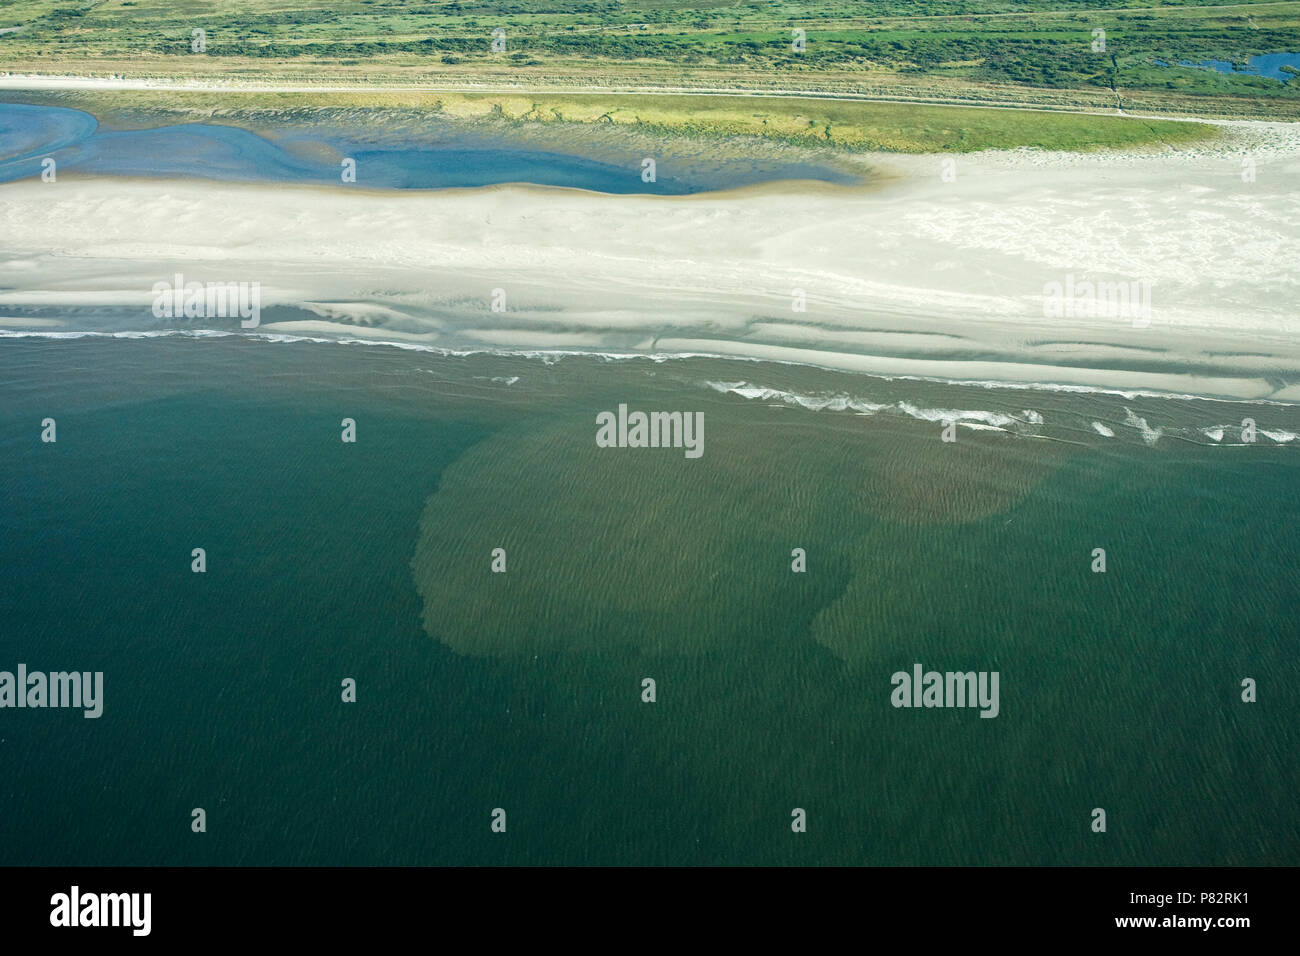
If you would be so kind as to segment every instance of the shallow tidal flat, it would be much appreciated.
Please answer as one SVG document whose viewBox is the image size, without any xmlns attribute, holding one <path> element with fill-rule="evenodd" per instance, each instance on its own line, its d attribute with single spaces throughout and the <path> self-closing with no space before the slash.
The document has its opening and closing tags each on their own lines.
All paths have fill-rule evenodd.
<svg viewBox="0 0 1300 956">
<path fill-rule="evenodd" d="M 861 170 L 842 152 L 823 145 L 799 146 L 754 138 L 670 136 L 629 126 L 512 122 L 495 115 L 461 118 L 425 110 L 359 108 L 211 109 L 203 111 L 127 106 L 114 97 L 97 103 L 95 111 L 51 104 L 41 95 L 10 94 L 0 106 L 0 183 L 43 176 L 45 161 L 52 161 L 62 177 L 105 176 L 331 186 L 343 182 L 342 165 L 350 162 L 349 183 L 371 189 L 416 190 L 460 188 L 515 183 L 586 189 L 615 194 L 681 195 L 781 180 L 809 180 L 847 184 L 859 182 Z M 643 180 L 643 162 L 649 157 L 665 167 Z"/>
</svg>

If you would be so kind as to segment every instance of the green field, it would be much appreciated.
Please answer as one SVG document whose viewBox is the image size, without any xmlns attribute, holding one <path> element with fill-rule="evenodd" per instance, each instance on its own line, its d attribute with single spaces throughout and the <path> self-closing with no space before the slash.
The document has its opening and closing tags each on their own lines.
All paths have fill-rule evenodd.
<svg viewBox="0 0 1300 956">
<path fill-rule="evenodd" d="M 321 6 L 290 0 L 0 0 L 0 29 L 21 28 L 0 35 L 0 69 L 70 71 L 272 82 L 290 80 L 407 85 L 521 84 L 532 88 L 663 88 L 781 89 L 958 102 L 1024 102 L 1065 107 L 1164 110 L 1195 114 L 1300 116 L 1300 82 L 1157 64 L 1211 58 L 1243 63 L 1254 54 L 1300 51 L 1300 2 L 1268 2 L 1204 5 L 1178 0 L 1090 0 L 1085 6 L 1065 0 L 880 0 L 784 0 L 724 3 L 705 0 L 345 0 Z M 492 50 L 492 32 L 504 30 L 505 50 Z M 791 48 L 796 28 L 807 35 L 803 52 Z M 204 51 L 191 50 L 193 31 L 205 33 Z M 1094 30 L 1105 30 L 1105 51 L 1094 50 Z"/>
</svg>

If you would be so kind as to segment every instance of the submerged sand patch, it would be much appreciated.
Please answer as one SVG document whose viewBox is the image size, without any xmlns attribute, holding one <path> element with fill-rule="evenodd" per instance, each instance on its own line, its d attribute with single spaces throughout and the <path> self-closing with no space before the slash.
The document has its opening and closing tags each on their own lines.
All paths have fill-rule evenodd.
<svg viewBox="0 0 1300 956">
<path fill-rule="evenodd" d="M 412 565 L 427 631 L 461 655 L 506 656 L 626 648 L 650 654 L 693 655 L 713 653 L 770 631 L 773 618 L 787 621 L 787 640 L 814 638 L 838 655 L 852 660 L 864 638 L 860 620 L 844 612 L 846 599 L 859 602 L 882 563 L 900 559 L 871 544 L 880 528 L 896 538 L 905 524 L 933 542 L 938 529 L 975 522 L 1014 508 L 1075 449 L 1004 433 L 964 432 L 955 445 L 939 441 L 937 428 L 919 422 L 709 406 L 704 456 L 690 461 L 677 449 L 597 449 L 595 420 L 505 429 L 468 451 L 443 473 L 438 491 L 426 502 Z M 792 550 L 804 547 L 812 573 L 792 573 Z M 492 571 L 496 548 L 505 550 L 505 573 Z"/>
</svg>

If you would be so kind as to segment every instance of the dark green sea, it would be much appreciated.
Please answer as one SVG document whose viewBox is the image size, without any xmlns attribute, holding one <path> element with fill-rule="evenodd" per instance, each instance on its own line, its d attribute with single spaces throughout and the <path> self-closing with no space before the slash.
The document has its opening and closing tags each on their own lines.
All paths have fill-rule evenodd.
<svg viewBox="0 0 1300 956">
<path fill-rule="evenodd" d="M 1300 864 L 1300 656 L 1300 441 L 1296 406 L 895 381 L 757 362 L 438 353 L 376 345 L 284 341 L 228 336 L 0 338 L 0 669 L 103 671 L 103 717 L 56 709 L 0 709 L 0 864 L 980 864 Z M 891 707 L 892 673 L 928 669 L 1000 672 L 1000 712 Z M 596 414 L 619 407 L 704 413 L 705 450 L 597 448 Z M 1272 435 L 1244 445 L 1236 437 L 1246 416 Z M 945 409 L 962 414 L 956 442 L 940 440 Z M 492 549 L 506 549 L 507 573 L 491 572 Z M 807 572 L 791 572 L 792 548 L 806 549 Z M 206 809 L 207 833 L 191 832 L 192 809 Z M 791 832 L 792 809 L 807 811 L 807 833 Z M 57 442 L 41 442 L 44 418 L 57 420 Z M 1106 809 L 1107 832 L 1091 831 L 1093 808 Z M 1257 702 L 1242 702 L 1242 679 L 1257 681 Z M 341 441 L 342 419 L 356 420 L 356 443 Z M 1106 573 L 1092 572 L 1093 548 L 1106 549 Z M 202 547 L 208 570 L 191 572 L 191 550 Z M 506 833 L 490 829 L 494 808 L 507 811 Z M 343 679 L 356 680 L 357 701 L 342 701 Z M 656 680 L 657 700 L 641 701 L 645 677 Z"/>
</svg>

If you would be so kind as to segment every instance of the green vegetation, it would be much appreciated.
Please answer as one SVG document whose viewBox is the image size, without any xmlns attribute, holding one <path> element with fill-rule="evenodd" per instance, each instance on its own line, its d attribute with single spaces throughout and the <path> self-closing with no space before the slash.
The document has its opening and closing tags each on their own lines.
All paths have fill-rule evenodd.
<svg viewBox="0 0 1300 956">
<path fill-rule="evenodd" d="M 917 101 L 1047 106 L 1052 108 L 1300 119 L 1300 82 L 1160 64 L 1217 59 L 1241 63 L 1260 53 L 1300 52 L 1300 2 L 1262 0 L 1215 6 L 1183 0 L 1075 0 L 539 0 L 343 0 L 316 6 L 305 0 L 0 0 L 0 31 L 0 59 L 0 69 L 16 72 L 57 72 L 215 81 L 238 85 L 317 85 L 421 89 L 508 88 L 548 90 L 767 90 Z M 493 50 L 493 30 L 503 30 L 505 48 Z M 804 31 L 806 48 L 794 50 L 795 31 Z M 196 30 L 204 31 L 203 49 L 192 48 Z"/>
<path fill-rule="evenodd" d="M 186 72 L 195 56 L 253 61 L 311 61 L 321 66 L 353 60 L 375 67 L 519 65 L 570 68 L 586 63 L 606 68 L 639 63 L 727 69 L 739 81 L 757 73 L 783 75 L 796 84 L 803 75 L 890 73 L 913 77 L 1057 89 L 1088 88 L 1237 94 L 1260 99 L 1300 99 L 1300 87 L 1263 78 L 1157 66 L 1156 60 L 1243 59 L 1261 52 L 1295 52 L 1300 45 L 1300 3 L 1248 2 L 1225 6 L 1174 0 L 1091 0 L 1085 10 L 1066 0 L 772 0 L 768 2 L 726 3 L 703 0 L 344 0 L 322 7 L 286 0 L 0 0 L 0 27 L 22 24 L 24 30 L 0 36 L 0 55 L 4 60 L 69 64 L 135 60 L 142 66 Z M 207 34 L 204 54 L 191 53 L 191 31 L 202 28 Z M 805 30 L 808 44 L 802 53 L 791 49 L 793 28 Z M 491 30 L 506 31 L 506 51 L 491 50 Z M 1092 29 L 1106 30 L 1106 51 L 1094 51 Z"/>
<path fill-rule="evenodd" d="M 461 94 L 442 98 L 443 110 L 475 109 L 480 115 L 492 110 L 509 120 L 540 122 L 573 122 L 629 124 L 659 131 L 692 134 L 706 131 L 755 136 L 795 143 L 830 144 L 854 149 L 908 152 L 963 152 L 994 148 L 1032 147 L 1073 150 L 1194 142 L 1215 135 L 1214 127 L 1170 120 L 1140 121 L 1111 116 L 799 98 L 650 95 L 620 98 L 597 95 L 566 94 L 515 96 Z"/>
</svg>

